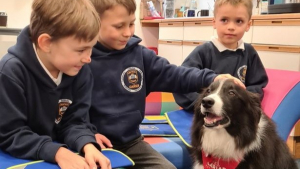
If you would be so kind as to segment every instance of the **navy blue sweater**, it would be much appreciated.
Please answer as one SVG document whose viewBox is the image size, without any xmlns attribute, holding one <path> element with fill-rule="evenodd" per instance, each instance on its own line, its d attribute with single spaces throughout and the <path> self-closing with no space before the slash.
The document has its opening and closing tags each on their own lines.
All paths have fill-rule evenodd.
<svg viewBox="0 0 300 169">
<path fill-rule="evenodd" d="M 208 42 L 195 48 L 185 60 L 182 65 L 186 67 L 194 67 L 200 69 L 205 69 L 205 68 L 213 70 L 219 74 L 225 74 L 227 73 L 241 80 L 245 85 L 248 91 L 260 94 L 263 99 L 263 88 L 268 84 L 268 78 L 264 67 L 256 51 L 250 44 L 244 43 L 245 50 L 237 49 L 236 51 L 232 51 L 226 50 L 220 53 L 219 51 L 212 42 Z M 184 94 L 174 94 L 174 97 L 177 103 L 178 104 L 185 109 L 189 110 L 193 110 L 194 103 L 198 96 L 198 93 L 194 93 Z"/>
<path fill-rule="evenodd" d="M 0 148 L 5 151 L 16 157 L 30 159 L 42 159 L 47 161 L 54 162 L 57 150 L 63 145 L 80 152 L 85 144 L 90 143 L 97 145 L 94 137 L 94 133 L 91 130 L 92 126 L 87 123 L 88 119 L 88 111 L 90 107 L 92 83 L 92 76 L 90 70 L 87 66 L 83 66 L 78 75 L 73 77 L 63 74 L 61 83 L 58 87 L 47 74 L 40 64 L 34 51 L 32 43 L 30 39 L 28 26 L 26 27 L 17 38 L 17 44 L 9 49 L 7 53 L 0 62 L 0 91 L 1 95 L 0 100 Z M 53 142 L 54 141 L 64 142 L 67 145 Z"/>
<path fill-rule="evenodd" d="M 92 53 L 92 61 L 89 65 L 94 76 L 94 86 L 92 96 L 92 104 L 90 112 L 91 122 L 96 126 L 99 133 L 103 134 L 110 139 L 113 145 L 121 145 L 129 142 L 139 137 L 141 134 L 139 130 L 139 126 L 144 117 L 145 111 L 145 98 L 150 92 L 157 91 L 185 93 L 199 90 L 203 87 L 208 86 L 213 80 L 216 75 L 213 71 L 205 69 L 201 70 L 194 68 L 178 67 L 169 63 L 166 59 L 159 57 L 152 51 L 138 44 L 142 40 L 134 35 L 123 50 L 108 50 L 99 43 L 96 44 Z"/>
</svg>

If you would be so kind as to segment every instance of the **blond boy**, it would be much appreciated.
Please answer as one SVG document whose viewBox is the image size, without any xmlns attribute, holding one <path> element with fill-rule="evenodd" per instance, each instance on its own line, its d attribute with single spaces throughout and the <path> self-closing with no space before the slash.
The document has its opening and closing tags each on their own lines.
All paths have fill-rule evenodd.
<svg viewBox="0 0 300 169">
<path fill-rule="evenodd" d="M 92 87 L 92 76 L 90 70 L 85 64 L 90 63 L 90 57 L 92 49 L 97 40 L 99 28 L 99 17 L 89 0 L 34 0 L 32 6 L 32 11 L 30 21 L 30 25 L 24 28 L 18 37 L 17 42 L 0 61 L 0 91 L 1 95 L 0 104 L 0 119 L 2 119 L 0 125 L 0 149 L 16 157 L 37 160 L 43 160 L 56 163 L 63 169 L 68 168 L 97 168 L 96 163 L 99 163 L 102 169 L 106 169 L 111 168 L 109 160 L 100 152 L 100 148 L 95 139 L 94 135 L 91 131 L 92 126 L 88 123 L 87 118 L 90 102 L 90 98 Z M 69 148 L 85 155 L 83 157 L 79 156 L 67 148 Z"/>
<path fill-rule="evenodd" d="M 227 73 L 239 79 L 243 83 L 245 84 L 247 90 L 261 95 L 261 100 L 263 97 L 263 88 L 268 84 L 268 78 L 264 67 L 255 49 L 249 44 L 243 42 L 242 38 L 245 32 L 246 32 L 250 29 L 252 10 L 252 0 L 216 0 L 214 11 L 213 26 L 217 32 L 218 37 L 213 37 L 211 41 L 197 47 L 191 53 L 185 60 L 182 65 L 186 67 L 194 67 L 200 69 L 205 69 L 205 68 L 213 70 L 217 73 Z M 198 96 L 198 93 L 183 94 L 174 94 L 175 99 L 178 104 L 185 109 L 189 110 L 193 110 L 195 101 Z"/>
</svg>

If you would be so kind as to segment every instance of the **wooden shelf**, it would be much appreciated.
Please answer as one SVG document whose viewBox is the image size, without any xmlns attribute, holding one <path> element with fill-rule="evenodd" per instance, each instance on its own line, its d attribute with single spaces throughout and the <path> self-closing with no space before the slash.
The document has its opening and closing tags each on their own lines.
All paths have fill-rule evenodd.
<svg viewBox="0 0 300 169">
<path fill-rule="evenodd" d="M 14 28 L 0 27 L 0 35 L 19 35 L 22 29 L 18 28 Z"/>
<path fill-rule="evenodd" d="M 260 15 L 256 15 L 252 16 L 252 19 L 260 20 L 261 18 L 262 20 L 269 19 L 299 19 L 300 17 L 300 13 L 291 13 L 289 14 L 274 14 Z"/>
<path fill-rule="evenodd" d="M 152 20 L 140 20 L 142 26 L 145 27 L 158 27 L 159 26 L 159 22 L 160 24 L 162 19 L 154 19 Z"/>
<path fill-rule="evenodd" d="M 208 21 L 212 21 L 213 17 L 181 17 L 179 18 L 173 18 L 163 19 L 145 20 L 141 20 L 142 26 L 159 26 L 159 23 L 172 22 L 191 22 Z M 291 19 L 291 20 L 300 18 L 300 13 L 294 13 L 290 14 L 277 14 L 259 15 L 255 15 L 250 19 L 257 20 L 274 20 L 287 19 Z"/>
</svg>

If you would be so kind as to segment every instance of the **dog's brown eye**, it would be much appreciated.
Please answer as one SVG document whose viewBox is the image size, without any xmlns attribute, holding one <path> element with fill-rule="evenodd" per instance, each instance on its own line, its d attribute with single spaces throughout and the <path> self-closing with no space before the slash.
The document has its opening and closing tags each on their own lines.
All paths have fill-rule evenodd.
<svg viewBox="0 0 300 169">
<path fill-rule="evenodd" d="M 234 96 L 235 96 L 235 92 L 231 91 L 229 91 L 229 95 Z"/>
<path fill-rule="evenodd" d="M 207 89 L 206 93 L 211 93 L 211 90 L 209 89 Z"/>
</svg>

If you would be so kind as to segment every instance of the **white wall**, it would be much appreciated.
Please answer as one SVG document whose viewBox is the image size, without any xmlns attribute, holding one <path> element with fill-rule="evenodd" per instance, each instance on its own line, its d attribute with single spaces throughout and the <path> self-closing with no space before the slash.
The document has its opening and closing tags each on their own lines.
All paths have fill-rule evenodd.
<svg viewBox="0 0 300 169">
<path fill-rule="evenodd" d="M 142 26 L 139 19 L 140 18 L 139 13 L 140 15 L 140 4 L 141 0 L 136 0 L 137 9 L 135 15 L 136 15 L 135 30 L 135 35 L 139 36 L 142 40 L 143 41 L 139 44 L 146 46 L 147 47 L 153 46 L 151 47 L 157 47 L 158 43 L 158 26 L 156 27 L 142 27 Z"/>
<path fill-rule="evenodd" d="M 16 28 L 22 28 L 27 25 L 29 24 L 30 14 L 31 9 L 31 5 L 33 0 L 0 0 L 0 11 L 4 11 L 8 14 L 8 18 L 7 27 Z"/>
<path fill-rule="evenodd" d="M 7 25 L 8 28 L 22 28 L 29 24 L 30 15 L 32 0 L 0 0 L 0 11 L 4 11 L 6 12 L 8 16 Z M 14 45 L 16 40 L 16 36 L 0 35 L 0 58 L 5 54 L 7 53 L 7 49 L 11 46 Z"/>
<path fill-rule="evenodd" d="M 8 20 L 7 25 L 8 28 L 22 28 L 29 24 L 30 15 L 31 11 L 31 5 L 33 1 L 34 0 L 0 0 L 0 11 L 3 11 L 7 12 L 8 16 Z M 139 19 L 140 7 L 140 1 L 142 0 L 136 0 L 137 7 L 136 16 L 136 30 L 135 34 L 141 38 L 142 38 L 142 40 L 141 44 L 147 47 L 152 46 L 157 47 L 158 35 L 158 27 L 141 27 L 141 24 Z M 0 35 L 0 58 L 5 54 L 7 53 L 7 48 L 15 44 L 16 38 L 16 36 L 14 36 Z"/>
</svg>

